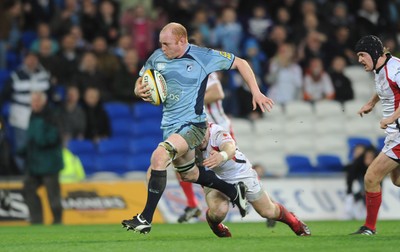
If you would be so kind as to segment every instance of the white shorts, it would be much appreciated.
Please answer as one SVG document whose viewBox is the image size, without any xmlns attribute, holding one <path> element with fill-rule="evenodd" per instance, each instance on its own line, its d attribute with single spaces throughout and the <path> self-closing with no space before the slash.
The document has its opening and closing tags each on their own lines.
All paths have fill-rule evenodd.
<svg viewBox="0 0 400 252">
<path fill-rule="evenodd" d="M 259 199 L 260 199 L 264 192 L 262 188 L 262 183 L 259 181 L 257 173 L 252 169 L 251 169 L 247 172 L 246 176 L 240 179 L 234 179 L 236 180 L 230 179 L 223 179 L 225 182 L 233 184 L 237 183 L 241 181 L 247 186 L 246 197 L 249 202 L 253 202 Z M 214 190 L 212 188 L 204 187 L 204 191 L 206 195 L 212 190 Z"/>
<path fill-rule="evenodd" d="M 396 159 L 396 160 L 400 159 L 400 132 L 394 132 L 396 133 L 391 133 L 386 136 L 384 143 L 384 147 L 382 148 L 382 152 L 392 159 Z"/>
</svg>

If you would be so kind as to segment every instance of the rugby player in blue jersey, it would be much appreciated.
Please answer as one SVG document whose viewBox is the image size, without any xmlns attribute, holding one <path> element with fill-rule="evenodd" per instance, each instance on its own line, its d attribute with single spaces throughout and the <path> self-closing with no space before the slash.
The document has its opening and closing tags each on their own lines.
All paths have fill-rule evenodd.
<svg viewBox="0 0 400 252">
<path fill-rule="evenodd" d="M 213 171 L 198 168 L 195 164 L 195 148 L 201 144 L 207 129 L 206 114 L 204 110 L 204 95 L 209 74 L 216 71 L 233 69 L 237 69 L 247 84 L 253 96 L 253 110 L 258 106 L 263 112 L 270 111 L 274 102 L 260 92 L 253 71 L 246 61 L 230 53 L 197 46 L 188 43 L 188 38 L 186 28 L 178 23 L 169 23 L 161 30 L 159 38 L 161 48 L 156 50 L 148 59 L 139 74 L 142 76 L 146 69 L 155 69 L 163 75 L 167 83 L 168 95 L 163 105 L 163 115 L 161 125 L 163 132 L 164 141 L 159 144 L 152 154 L 150 162 L 150 177 L 148 183 L 148 193 L 146 205 L 142 213 L 122 222 L 123 227 L 141 233 L 150 233 L 152 219 L 157 205 L 166 186 L 166 170 L 171 162 L 184 180 L 219 190 L 228 196 L 233 204 L 238 207 L 243 218 L 246 214 L 245 184 L 241 182 L 234 185 L 220 180 Z M 150 101 L 147 86 L 142 85 L 141 77 L 136 80 L 134 94 L 146 101 Z"/>
</svg>

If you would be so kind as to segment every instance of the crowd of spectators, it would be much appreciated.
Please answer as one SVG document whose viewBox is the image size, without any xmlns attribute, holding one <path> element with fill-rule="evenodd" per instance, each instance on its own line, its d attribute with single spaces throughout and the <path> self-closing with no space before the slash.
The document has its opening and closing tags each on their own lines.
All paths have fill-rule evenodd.
<svg viewBox="0 0 400 252">
<path fill-rule="evenodd" d="M 110 135 L 109 122 L 102 106 L 102 102 L 117 101 L 131 103 L 138 101 L 132 94 L 133 86 L 143 62 L 158 45 L 158 33 L 165 24 L 172 21 L 182 23 L 188 30 L 190 36 L 197 36 L 199 44 L 233 53 L 246 59 L 254 70 L 261 89 L 278 103 L 284 104 L 294 100 L 316 101 L 322 99 L 331 99 L 343 102 L 354 98 L 350 80 L 343 73 L 344 67 L 358 63 L 353 50 L 354 44 L 362 35 L 373 34 L 379 36 L 394 55 L 399 55 L 400 5 L 399 1 L 383 0 L 354 0 L 350 1 L 316 0 L 274 0 L 266 1 L 220 0 L 216 1 L 184 0 L 147 1 L 133 0 L 3 0 L 0 5 L 0 70 L 9 72 L 10 76 L 0 88 L 0 106 L 11 101 L 10 121 L 15 137 L 23 141 L 29 116 L 29 91 L 43 91 L 48 94 L 49 102 L 60 107 L 65 118 L 69 118 L 64 125 L 64 139 L 77 138 L 87 138 L 96 141 Z M 240 78 L 230 72 L 224 73 L 223 84 L 226 94 L 224 105 L 231 116 L 258 118 L 260 114 L 243 105 L 248 95 Z"/>
</svg>

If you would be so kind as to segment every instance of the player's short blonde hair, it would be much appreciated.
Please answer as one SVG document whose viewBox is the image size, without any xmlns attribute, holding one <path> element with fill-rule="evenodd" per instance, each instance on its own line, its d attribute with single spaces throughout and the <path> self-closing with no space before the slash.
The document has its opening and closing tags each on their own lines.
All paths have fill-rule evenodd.
<svg viewBox="0 0 400 252">
<path fill-rule="evenodd" d="M 174 22 L 171 22 L 164 26 L 161 32 L 165 32 L 166 30 L 170 29 L 172 34 L 175 36 L 176 36 L 176 40 L 178 41 L 182 38 L 184 38 L 186 43 L 187 41 L 188 43 L 188 36 L 186 28 L 182 25 L 178 23 Z"/>
</svg>

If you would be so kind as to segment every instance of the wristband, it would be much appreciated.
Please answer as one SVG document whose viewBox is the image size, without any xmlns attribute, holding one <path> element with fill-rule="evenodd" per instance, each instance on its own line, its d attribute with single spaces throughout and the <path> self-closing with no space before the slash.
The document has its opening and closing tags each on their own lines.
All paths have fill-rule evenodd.
<svg viewBox="0 0 400 252">
<path fill-rule="evenodd" d="M 227 161 L 228 159 L 228 154 L 224 151 L 220 151 L 222 152 L 219 152 L 222 157 L 223 157 L 223 161 Z"/>
</svg>

